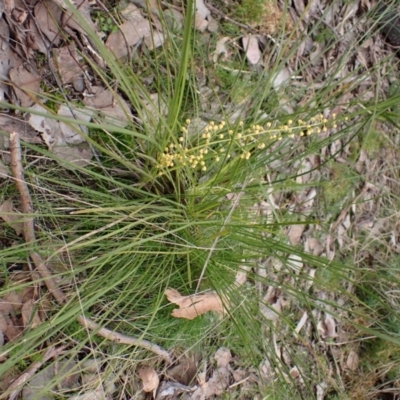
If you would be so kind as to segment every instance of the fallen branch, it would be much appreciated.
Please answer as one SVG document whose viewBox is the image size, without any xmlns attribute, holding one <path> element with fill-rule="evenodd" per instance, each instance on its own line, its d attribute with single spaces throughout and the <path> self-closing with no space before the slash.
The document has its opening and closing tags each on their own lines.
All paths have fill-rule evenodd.
<svg viewBox="0 0 400 400">
<path fill-rule="evenodd" d="M 23 235 L 26 243 L 33 243 L 36 241 L 34 229 L 33 207 L 29 190 L 25 181 L 22 167 L 20 139 L 18 133 L 14 132 L 10 134 L 10 153 L 12 174 L 21 198 L 21 206 L 22 212 L 25 216 L 23 222 Z M 49 291 L 56 299 L 59 304 L 64 304 L 66 301 L 66 296 L 58 287 L 43 259 L 37 252 L 31 252 L 30 256 L 37 270 L 44 281 Z"/>
<path fill-rule="evenodd" d="M 159 346 L 146 340 L 133 337 L 122 334 L 108 329 L 101 326 L 92 320 L 82 315 L 77 317 L 78 322 L 84 327 L 91 330 L 95 331 L 98 335 L 103 337 L 114 342 L 124 344 L 135 346 L 145 349 L 158 355 L 164 359 L 168 363 L 172 363 L 172 358 L 166 350 Z"/>
<path fill-rule="evenodd" d="M 21 207 L 22 211 L 25 216 L 23 223 L 23 232 L 25 243 L 36 243 L 34 227 L 33 207 L 29 189 L 24 177 L 21 158 L 21 151 L 20 138 L 18 133 L 14 132 L 10 134 L 10 145 L 11 167 L 13 178 L 21 197 Z M 156 354 L 163 358 L 167 363 L 171 363 L 172 359 L 168 352 L 159 346 L 146 340 L 121 334 L 99 326 L 98 324 L 82 315 L 76 317 L 80 324 L 87 329 L 93 330 L 102 337 L 115 342 L 131 345 L 143 348 Z M 67 297 L 63 291 L 57 285 L 43 258 L 38 253 L 31 251 L 30 257 L 49 291 L 60 305 L 67 303 Z M 40 366 L 40 365 L 28 376 L 26 372 L 13 383 L 19 382 L 17 386 L 26 381 Z"/>
</svg>

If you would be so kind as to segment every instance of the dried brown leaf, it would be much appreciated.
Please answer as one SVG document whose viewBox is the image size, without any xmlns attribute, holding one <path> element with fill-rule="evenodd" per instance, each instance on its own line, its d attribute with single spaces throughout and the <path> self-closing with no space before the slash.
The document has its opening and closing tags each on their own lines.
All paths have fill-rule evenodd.
<svg viewBox="0 0 400 400">
<path fill-rule="evenodd" d="M 163 33 L 155 30 L 154 30 L 144 37 L 144 43 L 146 47 L 150 50 L 152 50 L 156 48 L 161 46 L 164 42 L 165 41 L 165 37 Z"/>
<path fill-rule="evenodd" d="M 187 296 L 180 295 L 178 291 L 174 289 L 168 289 L 164 292 L 169 301 L 179 306 L 179 309 L 172 310 L 172 316 L 178 318 L 182 318 L 191 320 L 209 311 L 214 311 L 220 314 L 224 313 L 224 308 L 221 299 L 216 292 L 213 291 L 202 294 Z"/>
<path fill-rule="evenodd" d="M 41 324 L 41 320 L 38 312 L 38 308 L 35 304 L 35 303 L 34 299 L 29 299 L 23 304 L 21 312 L 22 314 L 22 319 L 24 327 L 26 328 L 31 327 L 29 328 L 34 328 Z"/>
<path fill-rule="evenodd" d="M 290 303 L 282 297 L 284 296 L 280 296 L 276 301 L 268 306 L 260 301 L 259 307 L 262 314 L 266 319 L 272 321 L 276 321 L 280 316 L 283 307 L 287 306 Z"/>
<path fill-rule="evenodd" d="M 17 314 L 21 311 L 23 302 L 23 297 L 25 293 L 26 292 L 12 290 L 14 291 L 7 292 L 3 297 L 2 300 L 2 306 L 6 306 L 6 310 L 8 305 L 9 306 L 10 306 L 12 310 L 11 314 Z"/>
<path fill-rule="evenodd" d="M 22 65 L 22 61 L 13 50 L 11 46 L 7 46 L 7 42 L 3 41 L 2 45 L 3 49 L 6 45 L 6 49 L 0 51 L 0 76 L 4 77 L 8 77 L 11 69 L 16 68 Z M 5 82 L 0 82 L 0 100 L 3 101 L 9 96 L 10 89 L 10 85 Z"/>
<path fill-rule="evenodd" d="M 247 377 L 249 376 L 249 372 L 245 369 L 241 368 L 238 368 L 232 371 L 232 376 L 235 381 L 235 382 L 239 382 L 243 380 Z"/>
<path fill-rule="evenodd" d="M 14 309 L 11 303 L 2 299 L 0 299 L 0 330 L 7 339 L 8 341 L 12 341 L 22 333 L 22 330 L 20 326 L 15 326 L 12 319 L 11 320 L 10 315 L 14 315 Z"/>
<path fill-rule="evenodd" d="M 346 362 L 346 367 L 352 371 L 356 371 L 358 367 L 359 363 L 359 357 L 357 353 L 355 351 L 351 350 L 348 355 Z"/>
<path fill-rule="evenodd" d="M 305 225 L 297 224 L 296 225 L 292 225 L 289 227 L 287 235 L 291 244 L 291 245 L 295 245 L 299 243 L 302 235 L 305 229 Z"/>
<path fill-rule="evenodd" d="M 195 27 L 198 31 L 203 32 L 207 29 L 208 23 L 208 21 L 201 16 L 198 12 L 196 12 L 195 17 Z"/>
<path fill-rule="evenodd" d="M 246 57 L 250 65 L 255 65 L 259 63 L 262 58 L 262 54 L 260 48 L 259 49 L 258 38 L 255 36 L 244 36 L 242 39 L 242 45 L 246 55 Z"/>
<path fill-rule="evenodd" d="M 209 23 L 208 24 L 207 28 L 208 32 L 214 33 L 218 31 L 219 25 L 218 26 L 218 21 L 215 19 L 210 15 L 208 18 Z"/>
<path fill-rule="evenodd" d="M 58 49 L 54 49 L 54 53 L 56 57 L 57 61 L 56 65 L 63 84 L 73 83 L 75 90 L 78 82 L 82 81 L 83 69 L 80 62 L 82 57 L 78 55 L 75 44 L 71 42 L 71 44 Z"/>
<path fill-rule="evenodd" d="M 92 89 L 94 96 L 84 98 L 84 104 L 90 109 L 100 111 L 104 116 L 104 122 L 117 126 L 124 127 L 132 121 L 132 117 L 129 104 L 119 95 L 114 93 L 110 90 L 99 86 L 93 86 Z"/>
<path fill-rule="evenodd" d="M 91 11 L 91 5 L 89 0 L 79 0 L 79 10 L 78 10 L 80 17 L 82 17 L 91 30 L 96 33 L 100 38 L 102 33 L 100 33 L 96 24 L 92 21 L 90 13 Z M 61 20 L 61 26 L 68 27 L 81 33 L 86 36 L 86 33 L 82 23 L 72 12 L 67 11 L 62 14 Z"/>
<path fill-rule="evenodd" d="M 7 133 L 18 132 L 20 136 L 21 140 L 29 143 L 42 144 L 42 140 L 36 131 L 30 126 L 28 122 L 24 121 L 12 116 L 4 115 L 0 115 L 0 122 L 1 130 L 7 132 Z M 4 136 L 0 136 L 0 149 L 5 149 L 9 147 L 9 139 Z"/>
<path fill-rule="evenodd" d="M 171 31 L 181 31 L 183 27 L 183 23 L 184 19 L 183 15 L 177 10 L 171 8 L 163 11 L 164 16 L 166 23 L 168 27 Z"/>
<path fill-rule="evenodd" d="M 317 329 L 322 338 L 333 338 L 337 337 L 336 328 L 336 323 L 334 319 L 330 314 L 326 313 L 325 312 L 325 317 L 323 321 L 319 321 L 317 325 Z"/>
<path fill-rule="evenodd" d="M 196 11 L 203 19 L 207 19 L 211 14 L 210 10 L 207 7 L 204 2 L 204 0 L 196 0 Z"/>
<path fill-rule="evenodd" d="M 29 107 L 35 102 L 36 96 L 40 91 L 40 77 L 35 73 L 30 72 L 22 66 L 10 69 L 9 74 L 10 80 L 13 86 L 14 92 L 20 103 L 21 107 Z"/>
<path fill-rule="evenodd" d="M 14 211 L 13 202 L 11 198 L 9 198 L 0 205 L 0 218 L 2 218 L 10 227 L 14 229 L 15 232 L 18 236 L 22 234 L 23 230 L 23 222 L 21 221 L 22 217 L 22 215 Z"/>
<path fill-rule="evenodd" d="M 143 387 L 144 392 L 155 392 L 159 384 L 159 378 L 154 368 L 150 366 L 144 366 L 139 369 L 138 373 L 142 381 Z"/>
<path fill-rule="evenodd" d="M 268 382 L 272 380 L 274 378 L 275 374 L 270 362 L 267 358 L 261 362 L 259 366 L 259 370 L 260 378 L 266 382 Z"/>
<path fill-rule="evenodd" d="M 31 107 L 32 112 L 29 117 L 28 122 L 32 127 L 42 133 L 43 139 L 49 148 L 57 158 L 59 158 L 61 163 L 65 161 L 81 166 L 87 165 L 90 161 L 92 157 L 92 152 L 80 131 L 85 135 L 88 129 L 84 126 L 77 126 L 74 130 L 70 125 L 63 122 L 59 122 L 53 119 L 34 114 L 36 112 L 47 113 L 47 110 L 38 104 Z M 73 115 L 69 107 L 62 106 L 59 111 L 59 115 L 69 117 L 72 121 L 75 117 L 79 120 L 89 121 L 90 117 L 90 111 L 73 110 Z M 70 144 L 80 146 L 70 146 Z"/>
<path fill-rule="evenodd" d="M 84 135 L 88 135 L 88 128 L 84 125 L 68 124 L 64 122 L 60 121 L 59 124 L 63 139 L 64 139 L 66 144 L 71 145 L 78 145 L 86 142 Z M 92 119 L 91 111 L 83 109 L 71 109 L 71 107 L 66 105 L 61 105 L 57 113 L 60 116 L 69 118 L 73 121 L 74 119 L 78 121 L 88 122 Z"/>
<path fill-rule="evenodd" d="M 166 374 L 168 378 L 178 382 L 184 385 L 189 385 L 193 380 L 198 368 L 198 357 L 194 356 L 190 357 L 186 355 L 179 358 L 179 364 L 167 370 Z"/>
<path fill-rule="evenodd" d="M 110 34 L 106 41 L 106 47 L 119 59 L 125 58 L 129 53 L 129 49 L 133 46 L 137 45 L 144 37 L 151 35 L 151 26 L 149 20 L 145 19 L 138 10 L 136 13 L 131 13 L 128 20 L 119 26 L 119 30 Z"/>
<path fill-rule="evenodd" d="M 1 17 L 0 22 L 0 50 L 3 51 L 7 49 L 9 45 L 9 38 L 10 32 L 9 27 L 5 19 Z"/>
<path fill-rule="evenodd" d="M 11 12 L 15 7 L 15 5 L 14 0 L 4 0 L 3 7 L 4 7 L 4 11 L 8 14 L 12 13 Z"/>
<path fill-rule="evenodd" d="M 226 390 L 229 384 L 230 374 L 229 369 L 222 367 L 214 370 L 212 377 L 206 382 L 196 389 L 191 396 L 191 400 L 200 400 L 207 399 L 213 396 L 219 396 L 223 394 Z"/>
<path fill-rule="evenodd" d="M 305 242 L 304 246 L 304 250 L 307 252 L 317 256 L 319 256 L 323 253 L 324 249 L 319 239 L 308 237 Z"/>
<path fill-rule="evenodd" d="M 214 356 L 215 361 L 216 360 L 218 368 L 222 367 L 224 368 L 228 368 L 229 363 L 232 361 L 232 357 L 231 353 L 229 349 L 225 347 L 220 347 L 216 352 Z"/>
<path fill-rule="evenodd" d="M 57 46 L 59 45 L 62 37 L 60 34 L 59 28 L 61 25 L 61 20 L 62 10 L 54 1 L 50 0 L 44 0 L 37 3 L 35 7 L 34 12 L 37 24 L 41 31 L 52 45 Z"/>
</svg>

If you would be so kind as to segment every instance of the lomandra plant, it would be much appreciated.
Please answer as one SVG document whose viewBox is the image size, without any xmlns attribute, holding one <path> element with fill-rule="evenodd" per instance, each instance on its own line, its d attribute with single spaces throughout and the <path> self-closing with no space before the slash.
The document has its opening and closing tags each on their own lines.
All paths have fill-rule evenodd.
<svg viewBox="0 0 400 400">
<path fill-rule="evenodd" d="M 315 356 L 316 348 L 310 345 L 310 332 L 333 337 L 334 318 L 362 329 L 364 316 L 361 304 L 343 283 L 357 285 L 351 267 L 303 249 L 289 240 L 288 229 L 299 225 L 327 230 L 326 220 L 311 207 L 320 181 L 302 180 L 303 176 L 316 172 L 319 165 L 304 169 L 302 162 L 339 139 L 348 144 L 372 117 L 368 107 L 345 115 L 336 115 L 331 110 L 335 105 L 327 92 L 293 113 L 274 110 L 267 115 L 260 113 L 256 103 L 251 120 L 222 113 L 199 127 L 192 122 L 197 118 L 196 83 L 190 76 L 196 46 L 192 47 L 192 2 L 188 1 L 183 37 L 169 35 L 164 47 L 148 59 L 155 76 L 155 89 L 163 98 L 169 113 L 163 113 L 163 103 L 152 100 L 151 92 L 130 69 L 115 59 L 72 6 L 70 11 L 80 20 L 108 67 L 107 74 L 88 61 L 106 86 L 111 89 L 110 78 L 118 80 L 118 88 L 137 115 L 135 123 L 123 128 L 118 124 L 63 120 L 79 131 L 77 125 L 87 125 L 91 131 L 87 138 L 98 157 L 88 166 L 84 167 L 65 162 L 59 167 L 50 152 L 28 143 L 25 148 L 25 178 L 31 192 L 36 227 L 36 242 L 17 244 L 1 250 L 3 264 L 25 263 L 33 249 L 42 253 L 65 295 L 65 302 L 57 305 L 42 284 L 43 278 L 33 277 L 41 294 L 37 302 L 43 314 L 40 323 L 3 347 L 5 357 L 0 366 L 0 375 L 11 369 L 23 370 L 43 356 L 43 350 L 52 346 L 63 347 L 55 360 L 66 362 L 39 391 L 43 394 L 54 390 L 67 377 L 94 364 L 95 374 L 104 391 L 111 390 L 133 396 L 137 391 L 135 384 L 127 383 L 141 362 L 150 363 L 161 373 L 183 354 L 195 353 L 205 360 L 221 345 L 230 348 L 244 368 L 259 368 L 265 372 L 257 390 L 263 395 L 283 396 L 287 393 L 315 393 L 314 380 L 333 371 L 328 359 Z M 190 320 L 171 317 L 173 308 L 164 296 L 169 287 L 185 296 L 214 291 L 222 303 L 221 314 L 205 313 Z M 0 291 L 3 296 L 32 283 L 11 282 Z M 270 77 L 262 76 L 260 92 L 273 91 Z M 13 183 L 9 182 L 2 189 L 3 198 L 16 193 Z M 293 200 L 298 193 L 304 203 L 299 212 L 295 212 Z M 308 333 L 302 334 L 301 315 L 309 316 Z M 113 341 L 112 331 L 133 338 L 126 343 L 119 335 Z M 332 292 L 346 300 L 336 305 Z M 357 319 L 347 318 L 353 304 Z M 68 393 L 85 392 L 86 388 L 74 387 Z M 96 324 L 81 324 L 85 316 Z M 338 391 L 342 391 L 330 379 L 328 383 Z M 326 156 L 321 163 L 327 163 L 334 153 Z M 152 351 L 159 346 L 168 354 Z M 3 271 L 3 281 L 7 282 L 8 272 Z M 158 64 L 160 59 L 166 60 L 167 66 Z"/>
</svg>

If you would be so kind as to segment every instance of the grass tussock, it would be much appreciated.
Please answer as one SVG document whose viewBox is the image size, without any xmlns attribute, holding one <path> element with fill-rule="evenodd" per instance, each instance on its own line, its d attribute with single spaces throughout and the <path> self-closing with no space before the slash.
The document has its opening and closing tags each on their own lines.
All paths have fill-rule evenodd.
<svg viewBox="0 0 400 400">
<path fill-rule="evenodd" d="M 84 124 L 90 129 L 87 138 L 97 156 L 86 167 L 57 162 L 51 152 L 38 145 L 24 143 L 22 164 L 32 199 L 36 241 L 28 244 L 9 226 L 1 226 L 4 246 L 0 250 L 2 264 L 0 297 L 9 299 L 36 289 L 35 306 L 40 314 L 40 322 L 3 346 L 0 377 L 27 370 L 51 346 L 64 349 L 55 357 L 62 366 L 39 392 L 45 395 L 75 373 L 85 374 L 94 365 L 97 382 L 89 379 L 88 387 L 113 387 L 113 395 L 140 399 L 137 367 L 149 363 L 164 377 L 168 366 L 145 348 L 112 342 L 76 321 L 82 314 L 102 327 L 153 343 L 167 349 L 176 362 L 186 356 L 207 361 L 221 346 L 230 348 L 237 366 L 258 376 L 250 385 L 227 393 L 238 398 L 314 398 L 320 389 L 330 398 L 368 398 L 398 386 L 398 255 L 396 230 L 392 222 L 398 214 L 396 151 L 398 128 L 398 97 L 394 92 L 381 101 L 378 83 L 371 85 L 377 96 L 349 102 L 343 100 L 364 79 L 378 72 L 381 66 L 354 69 L 340 79 L 333 78 L 345 53 L 324 82 L 317 77 L 311 98 L 308 88 L 293 84 L 277 85 L 277 73 L 290 61 L 301 42 L 292 32 L 293 49 L 270 43 L 272 69 L 259 72 L 248 69 L 243 51 L 236 51 L 226 63 L 212 62 L 203 38 L 192 30 L 191 0 L 188 4 L 182 33 L 166 29 L 167 39 L 162 47 L 133 58 L 125 65 L 114 58 L 75 10 L 71 10 L 81 22 L 108 67 L 103 71 L 88 60 L 98 79 L 116 95 L 113 83 L 118 81 L 118 92 L 135 113 L 127 127 L 94 119 L 90 122 L 64 120 L 73 126 Z M 225 306 L 222 315 L 206 313 L 191 320 L 170 317 L 174 307 L 165 297 L 165 290 L 172 287 L 187 296 L 214 291 Z M 33 251 L 40 252 L 66 296 L 66 303 L 57 305 L 38 274 L 24 280 L 16 275 L 33 269 L 28 255 Z M 1 182 L 1 200 L 20 197 L 12 180 Z M 54 111 L 66 99 L 45 93 L 41 101 Z M 254 4 L 247 0 L 237 11 L 246 22 Z M 368 230 L 368 211 L 382 223 L 373 232 Z M 380 161 L 368 168 L 358 162 L 363 154 Z M 303 58 L 292 75 L 305 74 L 310 65 Z M 207 85 L 200 84 L 197 68 L 207 72 Z M 83 393 L 86 389 L 74 387 L 59 396 Z M 102 18 L 103 30 L 112 31 L 114 23 Z M 69 100 L 70 107 L 81 108 L 76 99 Z M 321 39 L 322 25 L 313 28 Z M 379 176 L 385 176 L 385 184 L 379 187 Z M 326 50 L 334 48 L 333 36 Z M 7 105 L 14 110 L 25 111 L 17 106 Z M 42 368 L 55 364 L 51 359 Z M 351 364 L 355 356 L 360 362 Z"/>
</svg>

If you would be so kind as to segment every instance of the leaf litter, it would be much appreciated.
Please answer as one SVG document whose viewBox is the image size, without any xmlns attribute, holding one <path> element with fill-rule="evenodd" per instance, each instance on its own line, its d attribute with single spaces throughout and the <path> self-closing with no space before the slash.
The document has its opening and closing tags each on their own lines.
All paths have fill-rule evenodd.
<svg viewBox="0 0 400 400">
<path fill-rule="evenodd" d="M 32 113 L 28 120 L 34 131 L 22 120 L 19 129 L 7 128 L 6 132 L 19 131 L 24 140 L 31 143 L 44 143 L 59 159 L 83 166 L 89 163 L 93 155 L 85 139 L 88 133 L 84 124 L 75 130 L 56 116 L 88 122 L 94 117 L 113 124 L 118 119 L 124 127 L 132 121 L 131 108 L 120 95 L 102 87 L 86 86 L 88 68 L 76 50 L 84 48 L 75 31 L 85 36 L 84 31 L 62 1 L 45 0 L 41 2 L 30 1 L 34 7 L 34 18 L 24 11 L 23 4 L 10 2 L 5 3 L 1 25 L 0 75 L 2 79 L 0 89 L 1 99 L 10 99 L 14 104 L 32 108 Z M 345 51 L 354 46 L 358 63 L 367 69 L 373 61 L 382 57 L 382 45 L 376 37 L 356 47 L 354 31 L 362 32 L 361 22 L 356 19 L 359 7 L 357 2 L 344 6 L 333 5 L 329 12 L 324 13 L 325 2 L 312 2 L 306 6 L 301 0 L 295 0 L 293 17 L 297 21 L 303 42 L 286 67 L 271 77 L 274 88 L 280 89 L 291 82 L 296 63 L 308 56 L 314 69 L 295 83 L 305 89 L 305 99 L 318 83 L 318 76 L 333 74 L 337 79 L 347 79 L 350 54 L 339 70 L 333 60 L 341 56 L 346 57 Z M 312 254 L 330 257 L 336 250 L 348 246 L 349 228 L 364 230 L 366 225 L 352 216 L 376 212 L 370 208 L 375 204 L 370 188 L 359 196 L 365 203 L 344 210 L 343 217 L 336 221 L 328 235 L 320 234 L 316 228 L 307 228 L 301 221 L 284 232 L 292 245 L 304 246 L 304 250 Z M 125 59 L 139 44 L 143 43 L 150 49 L 163 45 L 164 38 L 155 14 L 149 20 L 144 2 L 138 2 L 138 7 L 131 5 L 117 35 L 110 34 L 105 42 L 118 58 Z M 51 47 L 57 61 L 53 66 L 60 78 L 63 88 L 71 85 L 76 92 L 84 93 L 84 108 L 73 110 L 64 105 L 54 114 L 38 103 L 41 98 L 40 79 L 35 70 L 23 63 L 24 58 L 31 59 L 36 49 L 46 55 Z M 198 381 L 196 386 L 189 386 L 188 380 L 175 387 L 188 398 L 207 398 L 220 395 L 229 389 L 229 384 L 247 375 L 245 371 L 233 368 L 234 361 L 228 349 L 222 348 L 215 353 L 215 366 L 208 368 L 205 362 L 201 373 L 198 360 L 191 367 L 191 378 L 195 377 L 193 370 L 197 368 Z M 10 292 L 0 300 L 1 331 L 6 341 L 13 341 L 26 329 L 41 324 L 40 307 L 35 307 L 37 300 L 32 287 L 24 293 Z M 180 307 L 173 311 L 172 317 L 192 319 L 211 310 L 222 316 L 226 306 L 216 292 L 187 296 L 181 296 L 175 289 L 169 289 L 168 299 Z M 315 292 L 321 299 L 320 310 L 312 309 L 312 317 L 317 323 L 317 332 L 321 340 L 318 344 L 325 349 L 328 341 L 346 337 L 346 333 L 337 322 L 335 315 L 340 315 L 340 310 L 325 304 L 339 304 L 341 299 L 331 297 L 329 293 Z M 277 325 L 283 308 L 290 308 L 294 299 L 282 290 L 271 287 L 261 289 L 260 312 Z M 261 52 L 265 42 L 261 36 L 256 37 L 246 33 L 242 38 L 243 49 L 250 64 L 261 64 L 268 68 L 271 52 Z M 323 52 L 326 43 L 313 43 L 312 25 L 322 16 L 325 23 L 343 36 L 343 40 L 327 54 Z M 197 30 L 215 32 L 215 21 L 205 1 L 196 1 L 196 23 Z M 19 236 L 24 232 L 10 198 L 1 204 L 1 217 Z M 304 190 L 291 197 L 291 209 L 295 213 L 310 212 L 313 208 L 313 193 Z M 344 104 L 358 96 L 372 97 L 371 82 L 366 81 L 350 94 L 343 95 L 334 112 L 341 112 Z M 279 341 L 273 344 L 289 368 L 289 374 L 295 379 L 302 375 L 301 366 L 295 366 Z M 300 310 L 296 334 L 315 335 L 307 311 Z M 335 159 L 339 163 L 347 160 L 346 148 L 340 140 L 330 148 L 322 149 L 321 156 L 336 154 Z M 221 63 L 231 57 L 231 49 L 225 45 L 229 40 L 223 37 L 215 49 L 214 63 Z M 315 273 L 295 254 L 288 256 L 295 274 L 306 274 L 313 278 Z M 266 218 L 271 215 L 271 208 L 275 211 L 283 208 L 283 201 L 276 192 L 260 208 L 266 209 Z M 277 373 L 266 358 L 260 365 L 257 378 L 271 381 Z M 264 23 L 260 33 L 271 35 L 278 29 L 278 22 L 283 16 L 279 8 L 274 17 Z M 271 278 L 280 284 L 280 265 L 267 260 L 259 260 L 264 264 L 259 270 L 260 276 L 272 266 Z M 359 363 L 357 351 L 351 350 L 341 366 L 355 372 Z M 90 17 L 90 3 L 83 1 L 81 11 L 86 21 L 101 39 L 102 34 Z M 367 154 L 357 164 L 359 172 L 368 174 L 374 163 Z M 318 161 L 293 166 L 305 180 L 304 172 L 311 171 Z M 317 384 L 317 398 L 324 399 L 328 384 L 324 381 Z M 250 267 L 246 267 L 237 278 L 237 285 L 245 285 Z M 101 66 L 102 61 L 93 47 L 84 53 Z M 62 42 L 64 31 L 75 40 L 70 45 L 57 48 Z M 153 369 L 146 375 L 153 376 L 154 395 L 159 385 L 157 372 Z M 88 398 L 99 395 L 105 388 L 100 388 L 76 398 Z M 164 380 L 160 386 L 159 394 L 172 388 L 172 382 Z M 161 11 L 157 2 L 149 3 L 154 11 Z M 308 293 L 312 288 L 312 278 L 303 289 Z M 213 94 L 203 86 L 200 90 L 211 98 Z M 10 46 L 11 37 L 17 39 L 15 48 Z M 181 14 L 175 14 L 174 20 L 181 20 Z M 314 179 L 310 178 L 299 183 L 310 183 Z M 392 245 L 398 246 L 395 236 Z M 352 197 L 349 193 L 346 197 L 351 202 Z M 294 277 L 285 277 L 289 283 Z M 9 148 L 6 142 L 1 149 Z M 210 113 L 218 111 L 218 105 Z M 2 115 L 4 122 L 9 116 Z M 5 125 L 11 126 L 10 119 Z M 283 330 L 282 335 L 290 336 Z M 276 175 L 280 167 L 278 162 Z"/>
</svg>

